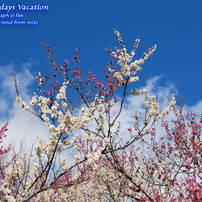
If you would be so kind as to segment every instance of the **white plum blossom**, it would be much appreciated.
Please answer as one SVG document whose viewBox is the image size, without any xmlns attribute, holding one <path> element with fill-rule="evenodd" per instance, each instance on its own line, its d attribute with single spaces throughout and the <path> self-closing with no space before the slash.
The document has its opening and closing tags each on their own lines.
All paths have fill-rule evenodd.
<svg viewBox="0 0 202 202">
<path fill-rule="evenodd" d="M 61 164 L 63 167 L 66 163 L 66 157 L 62 157 Z"/>
</svg>

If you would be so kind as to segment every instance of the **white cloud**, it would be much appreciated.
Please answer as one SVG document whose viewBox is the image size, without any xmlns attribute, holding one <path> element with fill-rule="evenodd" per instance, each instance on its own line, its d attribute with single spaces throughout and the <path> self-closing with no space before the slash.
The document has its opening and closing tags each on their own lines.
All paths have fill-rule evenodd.
<svg viewBox="0 0 202 202">
<path fill-rule="evenodd" d="M 3 126 L 8 120 L 9 122 L 8 127 L 8 131 L 6 132 L 7 138 L 4 139 L 4 145 L 8 145 L 10 142 L 14 143 L 16 151 L 20 148 L 20 142 L 23 141 L 27 148 L 31 148 L 32 144 L 37 142 L 35 135 L 35 133 L 39 133 L 43 136 L 48 135 L 47 131 L 47 127 L 36 117 L 34 117 L 30 112 L 21 110 L 20 106 L 16 102 L 16 92 L 13 79 L 14 65 L 10 64 L 11 65 L 1 66 L 0 69 L 1 91 L 0 99 L 1 109 L 0 111 L 2 115 L 0 118 L 0 126 Z M 31 68 L 31 63 L 29 62 L 21 65 L 23 69 L 19 72 L 16 72 L 17 78 L 19 82 L 19 90 L 23 100 L 27 103 L 31 100 L 31 96 L 33 92 L 30 92 L 30 86 L 34 80 L 34 76 L 30 73 L 29 69 Z"/>
<path fill-rule="evenodd" d="M 197 101 L 196 105 L 192 106 L 189 106 L 185 105 L 186 108 L 188 108 L 188 110 L 195 113 L 200 116 L 202 113 L 202 100 L 198 102 Z"/>
<path fill-rule="evenodd" d="M 0 109 L 0 113 L 4 112 L 8 107 L 8 104 L 5 99 L 1 98 L 0 101 L 0 107 L 1 105 Z"/>
</svg>

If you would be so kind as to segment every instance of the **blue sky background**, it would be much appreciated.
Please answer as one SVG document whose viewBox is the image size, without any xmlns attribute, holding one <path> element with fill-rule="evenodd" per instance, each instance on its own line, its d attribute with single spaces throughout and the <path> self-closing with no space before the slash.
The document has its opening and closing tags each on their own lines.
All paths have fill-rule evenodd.
<svg viewBox="0 0 202 202">
<path fill-rule="evenodd" d="M 113 47 L 117 46 L 116 39 L 113 29 L 116 28 L 120 31 L 127 49 L 131 50 L 137 36 L 140 36 L 141 42 L 137 54 L 137 58 L 141 57 L 146 50 L 156 43 L 158 46 L 155 52 L 143 66 L 143 71 L 139 74 L 140 80 L 139 85 L 143 85 L 146 80 L 158 75 L 163 75 L 161 82 L 173 82 L 186 103 L 191 105 L 197 103 L 202 97 L 201 90 L 202 82 L 201 78 L 202 70 L 201 50 L 202 44 L 202 1 L 171 0 L 157 1 L 143 0 L 139 1 L 133 0 L 117 1 L 111 0 L 96 1 L 90 0 L 80 0 L 76 1 L 64 0 L 54 1 L 46 0 L 34 0 L 14 1 L 4 0 L 1 4 L 9 5 L 26 4 L 24 5 L 40 4 L 49 6 L 49 10 L 44 12 L 36 11 L 18 11 L 24 14 L 24 19 L 40 21 L 38 25 L 0 25 L 0 32 L 1 50 L 0 61 L 0 65 L 13 64 L 16 71 L 20 70 L 21 64 L 31 60 L 32 65 L 30 70 L 35 74 L 39 70 L 44 73 L 49 73 L 50 68 L 49 61 L 46 56 L 46 52 L 42 43 L 50 44 L 55 51 L 55 58 L 58 66 L 63 63 L 64 59 L 71 61 L 76 47 L 79 51 L 80 67 L 86 72 L 89 68 L 99 75 L 105 67 L 105 64 L 109 62 L 110 56 L 105 52 L 105 48 Z M 0 13 L 6 13 L 4 10 Z"/>
</svg>

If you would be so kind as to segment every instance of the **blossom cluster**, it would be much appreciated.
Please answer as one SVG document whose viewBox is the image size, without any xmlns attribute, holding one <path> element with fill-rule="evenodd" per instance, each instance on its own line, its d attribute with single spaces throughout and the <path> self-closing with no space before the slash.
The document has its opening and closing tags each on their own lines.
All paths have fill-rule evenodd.
<svg viewBox="0 0 202 202">
<path fill-rule="evenodd" d="M 148 100 L 148 97 L 145 98 L 145 102 L 146 112 L 148 112 L 151 117 L 153 116 L 156 117 L 156 120 L 161 119 L 162 119 L 167 115 L 168 115 L 170 111 L 173 111 L 174 106 L 176 103 L 175 98 L 175 94 L 172 94 L 172 100 L 170 102 L 168 107 L 160 114 L 159 111 L 160 105 L 159 107 L 159 102 L 157 102 L 156 97 L 155 95 L 154 95 L 150 97 L 152 99 Z"/>
<path fill-rule="evenodd" d="M 129 55 L 124 45 L 122 44 L 122 40 L 120 36 L 120 34 L 115 28 L 115 32 L 116 34 L 118 39 L 118 43 L 120 43 L 122 47 L 122 49 L 120 49 L 116 48 L 116 52 L 113 52 L 111 53 L 114 58 L 119 60 L 118 61 L 117 64 L 121 66 L 121 70 L 119 73 L 118 71 L 114 72 L 114 77 L 116 77 L 117 78 L 119 82 L 119 86 L 122 86 L 124 82 L 124 78 L 126 78 L 126 80 L 128 83 L 132 83 L 138 81 L 140 77 L 136 76 L 132 76 L 132 75 L 136 75 L 138 70 L 139 71 L 143 69 L 141 68 L 143 67 L 139 66 L 143 64 L 145 60 L 147 60 L 150 55 L 154 52 L 157 46 L 155 45 L 145 53 L 144 54 L 142 59 L 136 60 L 133 63 L 132 60 L 135 54 L 136 48 L 137 48 L 140 41 L 140 39 L 138 38 L 134 47 L 134 48 Z M 109 69 L 112 71 L 114 70 Z"/>
</svg>

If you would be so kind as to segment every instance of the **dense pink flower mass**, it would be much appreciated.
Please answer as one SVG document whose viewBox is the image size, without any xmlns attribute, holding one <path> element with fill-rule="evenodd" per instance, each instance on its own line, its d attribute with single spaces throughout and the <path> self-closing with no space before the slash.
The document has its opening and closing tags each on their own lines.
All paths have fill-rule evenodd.
<svg viewBox="0 0 202 202">
<path fill-rule="evenodd" d="M 30 106 L 23 101 L 18 90 L 16 77 L 14 73 L 14 83 L 17 94 L 16 102 L 20 104 L 22 109 L 27 111 L 38 117 L 46 125 L 49 132 L 48 140 L 44 140 L 41 134 L 36 134 L 37 142 L 30 154 L 24 152 L 23 147 L 17 154 L 10 151 L 10 145 L 7 149 L 0 148 L 0 174 L 1 182 L 0 193 L 1 201 L 155 201 L 159 202 L 174 201 L 202 201 L 202 159 L 201 120 L 197 121 L 196 114 L 183 111 L 183 102 L 176 103 L 174 94 L 172 94 L 165 109 L 160 111 L 161 107 L 155 95 L 150 96 L 146 89 L 129 91 L 128 87 L 139 80 L 138 73 L 142 69 L 142 65 L 155 50 L 156 45 L 143 54 L 143 58 L 132 60 L 140 42 L 140 38 L 137 39 L 131 53 L 127 52 L 119 32 L 115 30 L 117 41 L 120 46 L 116 51 L 105 49 L 112 59 L 104 72 L 105 80 L 101 81 L 93 72 L 89 70 L 86 78 L 78 66 L 79 62 L 77 48 L 74 55 L 74 67 L 70 67 L 70 63 L 65 60 L 63 65 L 57 66 L 53 56 L 54 52 L 49 45 L 45 45 L 50 61 L 52 75 L 42 77 L 40 71 L 36 77 L 38 87 L 30 102 Z M 143 114 L 141 110 L 136 109 L 132 118 L 133 122 L 122 137 L 120 116 L 123 112 L 127 96 L 132 96 L 135 103 L 137 96 L 143 96 L 145 99 L 143 104 L 145 109 Z M 0 139 L 5 138 L 6 125 L 0 130 Z M 165 120 L 171 112 L 174 116 L 172 123 Z M 7 154 L 13 155 L 10 162 L 6 159 Z M 161 128 L 156 126 L 156 122 L 162 122 Z M 121 93 L 121 98 L 117 99 L 117 92 Z"/>
</svg>

